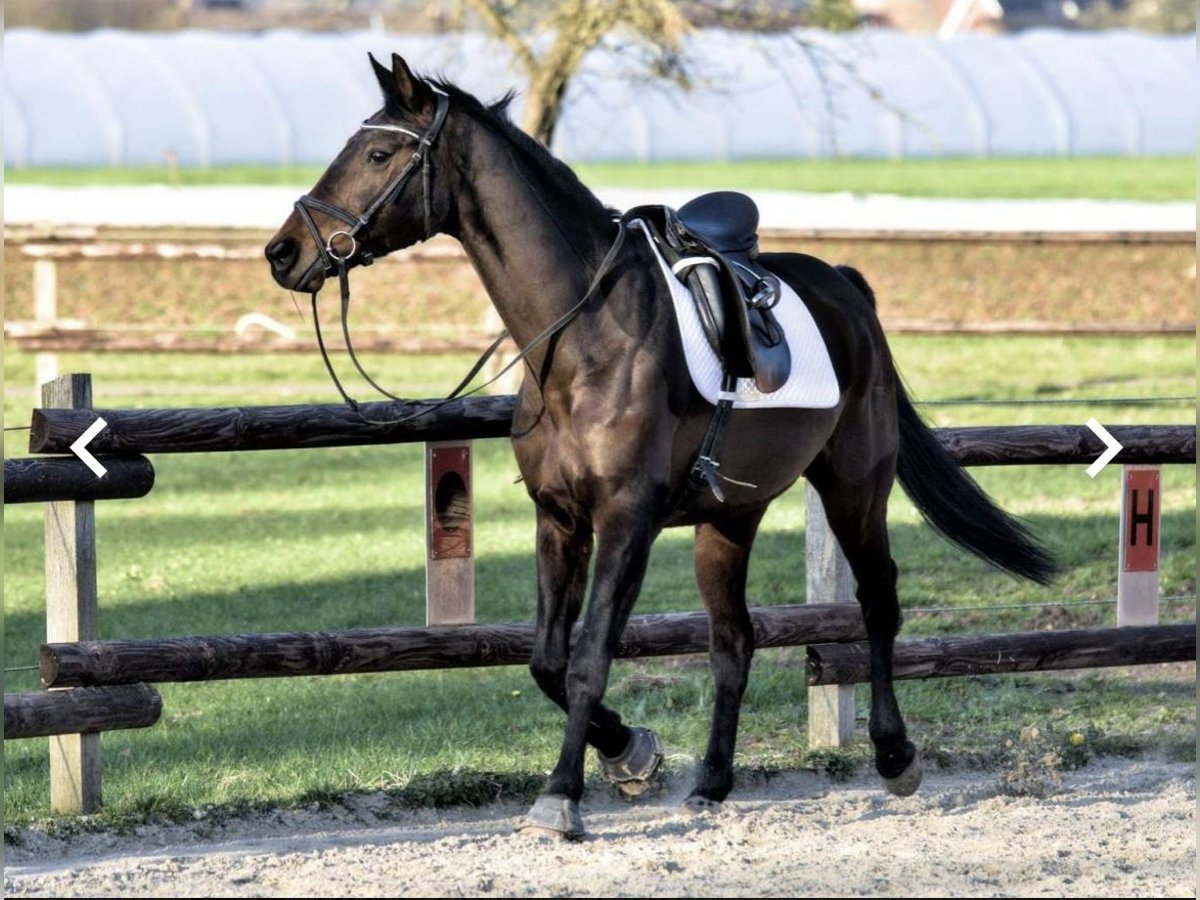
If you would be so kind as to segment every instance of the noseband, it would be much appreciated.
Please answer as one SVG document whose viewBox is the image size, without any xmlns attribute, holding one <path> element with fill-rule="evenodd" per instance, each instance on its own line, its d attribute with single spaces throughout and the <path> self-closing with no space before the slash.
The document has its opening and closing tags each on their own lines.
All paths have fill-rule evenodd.
<svg viewBox="0 0 1200 900">
<path fill-rule="evenodd" d="M 449 107 L 449 98 L 445 92 L 433 85 L 428 86 L 437 94 L 437 105 L 433 120 L 423 135 L 401 126 L 363 122 L 359 129 L 381 130 L 408 135 L 418 139 L 417 148 L 399 173 L 385 187 L 363 213 L 356 215 L 340 207 L 309 195 L 301 196 L 294 206 L 313 238 L 325 273 L 330 274 L 336 269 L 344 270 L 346 262 L 358 253 L 360 233 L 369 226 L 373 219 L 384 206 L 396 200 L 420 167 L 422 175 L 422 191 L 424 210 L 424 240 L 432 235 L 432 211 L 430 181 L 432 162 L 431 150 L 446 119 Z M 349 230 L 337 230 L 324 239 L 309 210 L 314 210 L 341 220 L 349 226 Z M 350 241 L 343 254 L 335 246 L 335 242 L 340 237 Z M 364 250 L 360 255 L 360 265 L 369 265 L 374 257 Z"/>
</svg>

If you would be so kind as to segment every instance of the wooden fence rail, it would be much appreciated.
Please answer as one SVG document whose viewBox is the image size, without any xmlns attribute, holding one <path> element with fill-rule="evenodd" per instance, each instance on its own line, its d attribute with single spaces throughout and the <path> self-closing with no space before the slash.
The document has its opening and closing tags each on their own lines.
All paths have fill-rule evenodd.
<svg viewBox="0 0 1200 900">
<path fill-rule="evenodd" d="M 512 396 L 460 398 L 440 406 L 434 401 L 361 403 L 361 415 L 343 404 L 129 410 L 95 410 L 35 409 L 33 414 L 29 448 L 34 453 L 62 453 L 99 415 L 109 424 L 88 446 L 93 453 L 176 453 L 294 449 L 508 437 L 516 398 Z M 414 419 L 412 414 L 426 410 L 426 414 Z"/>
<path fill-rule="evenodd" d="M 36 409 L 33 413 L 29 450 L 34 453 L 64 453 L 99 415 L 109 424 L 88 446 L 95 453 L 177 453 L 309 448 L 504 437 L 509 435 L 516 398 L 512 396 L 462 398 L 437 407 L 437 401 L 363 403 L 361 415 L 343 404 L 127 410 Z M 934 429 L 940 440 L 962 465 L 1074 464 L 1093 461 L 1105 447 L 1086 425 L 1006 426 Z M 1194 463 L 1196 459 L 1196 427 L 1191 425 L 1109 426 L 1110 433 L 1125 446 L 1115 461 L 1122 463 Z"/>
<path fill-rule="evenodd" d="M 162 708 L 161 694 L 145 683 L 112 687 L 92 687 L 10 694 L 4 694 L 4 739 L 41 737 L 147 727 L 154 725 L 160 719 Z"/>
<path fill-rule="evenodd" d="M 998 426 L 964 427 L 934 429 L 937 436 L 962 466 L 1068 464 L 1091 463 L 1104 451 L 1103 444 L 1090 429 L 1083 425 L 1061 426 Z M 1112 462 L 1119 464 L 1175 464 L 1196 462 L 1196 427 L 1192 425 L 1148 425 L 1126 426 L 1108 426 L 1108 430 L 1124 447 Z"/>
<path fill-rule="evenodd" d="M 335 632 L 300 632 L 131 640 L 82 641 L 44 644 L 41 651 L 41 676 L 45 687 L 120 685 L 138 682 L 180 682 L 510 665 L 528 663 L 533 648 L 534 626 L 529 623 L 361 629 Z M 804 604 L 752 608 L 757 647 L 795 646 L 813 642 L 854 641 L 867 637 L 858 604 Z M 707 613 L 640 615 L 629 620 L 618 650 L 620 658 L 645 657 L 705 652 L 710 648 Z"/>
<path fill-rule="evenodd" d="M 1195 660 L 1197 643 L 1195 623 L 962 636 L 896 640 L 893 661 L 893 679 L 905 679 L 1105 667 Z M 869 646 L 865 643 L 808 645 L 808 685 L 844 685 L 870 681 Z"/>
<path fill-rule="evenodd" d="M 130 457 L 106 457 L 99 459 L 108 471 L 103 478 L 98 478 L 80 459 L 73 457 L 5 459 L 4 464 L 4 504 L 76 500 L 127 499 L 145 496 L 154 486 L 155 474 L 151 461 L 141 455 Z"/>
</svg>

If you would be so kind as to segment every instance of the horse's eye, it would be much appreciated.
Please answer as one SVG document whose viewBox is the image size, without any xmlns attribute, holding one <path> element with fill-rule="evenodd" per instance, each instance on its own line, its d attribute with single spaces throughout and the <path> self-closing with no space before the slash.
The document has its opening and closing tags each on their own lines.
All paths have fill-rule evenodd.
<svg viewBox="0 0 1200 900">
<path fill-rule="evenodd" d="M 392 154 L 391 152 L 380 150 L 373 150 L 368 155 L 368 161 L 374 164 L 382 164 L 386 162 L 391 158 Z"/>
</svg>

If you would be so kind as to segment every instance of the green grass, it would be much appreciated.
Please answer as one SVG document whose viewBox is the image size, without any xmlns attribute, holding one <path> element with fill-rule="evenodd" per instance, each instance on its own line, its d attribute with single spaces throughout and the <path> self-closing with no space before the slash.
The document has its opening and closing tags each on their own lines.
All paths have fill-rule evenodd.
<svg viewBox="0 0 1200 900">
<path fill-rule="evenodd" d="M 586 184 L 599 187 L 671 187 L 901 194 L 908 196 L 979 198 L 1079 198 L 1159 201 L 1195 198 L 1195 169 L 1192 157 L 1082 157 L 1078 158 L 944 158 L 921 160 L 838 159 L 834 160 L 751 160 L 731 162 L 585 163 L 574 166 Z M 312 185 L 320 175 L 322 166 L 224 166 L 207 169 L 184 168 L 172 173 L 164 167 L 79 169 L 63 168 L 10 168 L 5 171 L 6 183 L 68 186 L 166 184 L 201 185 Z"/>
<path fill-rule="evenodd" d="M 65 187 L 90 186 L 180 185 L 187 186 L 232 185 L 268 185 L 311 186 L 324 169 L 320 166 L 286 165 L 223 165 L 218 167 L 169 169 L 164 166 L 140 166 L 113 168 L 97 167 L 47 167 L 5 168 L 5 183 L 11 185 L 28 184 Z"/>
<path fill-rule="evenodd" d="M 146 499 L 106 502 L 97 508 L 101 637 L 142 637 L 420 624 L 424 609 L 420 447 L 397 446 L 246 454 L 158 456 L 156 489 Z M 295 805 L 353 790 L 390 790 L 415 803 L 528 795 L 556 757 L 562 718 L 519 668 L 164 685 L 164 718 L 154 728 L 104 737 L 106 822 L 155 813 L 178 815 L 198 806 Z M 890 518 L 909 635 L 1111 624 L 1112 606 L 1060 606 L 1063 599 L 1110 599 L 1115 593 L 1116 470 L 1090 480 L 1078 466 L 979 470 L 978 479 L 1008 509 L 1029 519 L 1066 564 L 1063 579 L 1049 590 L 1015 582 L 948 546 L 923 525 L 901 491 L 893 495 Z M 915 738 L 941 766 L 1003 766 L 1006 743 L 1028 724 L 1055 738 L 1084 732 L 1095 753 L 1152 751 L 1183 759 L 1195 738 L 1194 683 L 1152 668 L 1074 676 L 1007 676 L 904 683 L 897 689 Z M 910 337 L 891 342 L 915 395 L 926 398 L 1107 397 L 1192 394 L 1195 390 L 1194 341 L 1187 339 L 978 338 Z M 334 400 L 317 357 L 130 355 L 62 356 L 62 371 L 91 371 L 98 406 L 178 406 Z M 478 619 L 486 621 L 530 620 L 533 600 L 532 512 L 506 441 L 480 441 L 475 456 Z M 702 658 L 617 663 L 609 698 L 631 721 L 658 729 L 673 752 L 698 755 L 706 738 L 713 687 Z M 807 761 L 803 651 L 787 648 L 758 654 L 743 716 L 739 759 L 746 772 Z M 37 647 L 43 638 L 41 508 L 20 505 L 5 510 L 5 690 L 33 690 Z M 800 602 L 804 580 L 803 492 L 795 489 L 774 505 L 763 527 L 751 572 L 750 597 L 759 604 Z M 1105 424 L 1190 421 L 1189 406 L 930 407 L 935 424 L 1081 422 L 1094 413 Z M 1195 473 L 1190 467 L 1168 467 L 1164 474 L 1163 593 L 1195 592 Z M 657 543 L 638 612 L 698 609 L 692 580 L 690 533 L 674 529 Z M 48 814 L 48 780 L 45 741 L 6 743 L 4 820 L 20 824 Z M 368 359 L 382 382 L 410 395 L 437 396 L 466 367 L 466 358 Z M 5 354 L 5 425 L 27 424 L 32 398 L 32 356 Z M 1026 604 L 1039 608 L 926 615 L 913 609 Z M 861 724 L 858 743 L 837 764 L 859 765 L 869 754 Z M 1194 603 L 1164 605 L 1165 620 L 1194 618 Z M 7 432 L 6 454 L 24 455 L 24 433 Z"/>
<path fill-rule="evenodd" d="M 900 194 L 906 196 L 965 198 L 1063 199 L 1190 200 L 1195 197 L 1195 167 L 1193 158 L 944 158 L 924 160 L 766 160 L 731 163 L 662 163 L 646 166 L 623 164 L 581 164 L 575 168 L 587 184 L 636 187 L 684 187 L 726 189 Z"/>
</svg>

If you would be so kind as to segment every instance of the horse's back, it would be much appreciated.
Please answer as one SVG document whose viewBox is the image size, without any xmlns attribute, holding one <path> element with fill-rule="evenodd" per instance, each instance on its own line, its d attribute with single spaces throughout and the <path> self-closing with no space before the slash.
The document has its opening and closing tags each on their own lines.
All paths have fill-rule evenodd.
<svg viewBox="0 0 1200 900">
<path fill-rule="evenodd" d="M 890 377 L 891 368 L 890 357 L 876 311 L 874 294 L 863 275 L 850 266 L 836 266 L 811 255 L 800 253 L 762 253 L 757 260 L 795 290 L 810 312 L 827 346 L 841 388 L 844 392 L 854 383 L 870 382 L 875 377 Z"/>
</svg>

